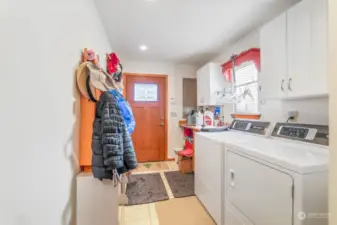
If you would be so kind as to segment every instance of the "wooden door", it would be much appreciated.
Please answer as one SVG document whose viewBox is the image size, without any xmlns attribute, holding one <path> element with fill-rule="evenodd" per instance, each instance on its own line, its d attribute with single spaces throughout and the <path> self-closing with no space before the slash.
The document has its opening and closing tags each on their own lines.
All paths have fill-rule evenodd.
<svg viewBox="0 0 337 225">
<path fill-rule="evenodd" d="M 166 84 L 165 86 L 166 78 L 164 77 L 146 76 L 130 75 L 126 75 L 126 97 L 132 108 L 136 122 L 136 127 L 132 137 L 138 161 L 143 162 L 165 160 L 166 140 L 166 120 L 165 116 L 166 106 Z"/>
</svg>

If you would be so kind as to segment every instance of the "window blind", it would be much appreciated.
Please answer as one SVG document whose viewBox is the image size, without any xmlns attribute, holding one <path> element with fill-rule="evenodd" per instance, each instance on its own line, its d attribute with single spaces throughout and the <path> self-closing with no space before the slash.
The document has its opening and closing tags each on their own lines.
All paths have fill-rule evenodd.
<svg viewBox="0 0 337 225">
<path fill-rule="evenodd" d="M 235 85 L 234 83 L 235 88 L 236 96 L 242 96 L 238 98 L 238 102 L 235 105 L 235 112 L 238 113 L 258 113 L 258 72 L 253 62 L 249 62 L 242 67 L 238 69 L 236 69 L 235 74 Z M 250 94 L 243 96 L 245 90 L 249 90 Z"/>
</svg>

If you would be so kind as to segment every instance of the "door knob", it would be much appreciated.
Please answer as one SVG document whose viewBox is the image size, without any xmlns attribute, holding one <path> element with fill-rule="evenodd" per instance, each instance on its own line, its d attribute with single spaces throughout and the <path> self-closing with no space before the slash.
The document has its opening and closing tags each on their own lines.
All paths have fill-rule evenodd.
<svg viewBox="0 0 337 225">
<path fill-rule="evenodd" d="M 165 125 L 164 122 L 161 122 L 160 125 L 163 126 Z"/>
</svg>

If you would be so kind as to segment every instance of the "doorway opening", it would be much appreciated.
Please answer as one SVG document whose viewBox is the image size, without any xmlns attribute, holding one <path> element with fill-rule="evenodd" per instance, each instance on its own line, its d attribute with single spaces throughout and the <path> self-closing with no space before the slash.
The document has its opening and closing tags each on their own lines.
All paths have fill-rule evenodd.
<svg viewBox="0 0 337 225">
<path fill-rule="evenodd" d="M 183 78 L 183 118 L 187 118 L 187 116 L 192 110 L 196 110 L 197 108 L 197 79 L 195 78 Z"/>
</svg>

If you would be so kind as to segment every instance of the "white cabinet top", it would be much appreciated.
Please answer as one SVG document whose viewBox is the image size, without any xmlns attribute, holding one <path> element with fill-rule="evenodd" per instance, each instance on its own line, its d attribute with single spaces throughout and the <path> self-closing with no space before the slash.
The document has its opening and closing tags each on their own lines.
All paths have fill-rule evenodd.
<svg viewBox="0 0 337 225">
<path fill-rule="evenodd" d="M 224 75 L 222 73 L 222 69 L 220 63 L 217 63 L 211 62 L 205 65 L 197 71 L 197 92 L 198 106 L 200 106 L 205 105 L 203 106 L 212 105 L 220 105 L 221 103 L 218 93 L 219 92 L 223 91 L 226 86 L 226 83 Z"/>
<path fill-rule="evenodd" d="M 196 137 L 201 136 L 207 137 L 215 142 L 235 151 L 260 159 L 267 162 L 295 172 L 301 174 L 305 174 L 326 171 L 328 170 L 329 152 L 327 148 L 316 145 L 304 143 L 300 143 L 295 141 L 284 140 L 276 138 L 271 138 L 261 137 L 249 134 L 245 134 L 239 131 L 227 131 L 225 132 L 212 133 L 200 132 L 196 133 Z"/>
<path fill-rule="evenodd" d="M 327 171 L 329 167 L 329 150 L 325 147 L 317 147 L 313 145 L 275 139 L 260 138 L 253 141 L 243 142 L 236 142 L 228 144 L 228 149 L 234 149 L 234 150 L 257 158 L 267 162 L 268 163 L 273 164 L 300 174 L 307 174 L 311 173 Z"/>
</svg>

